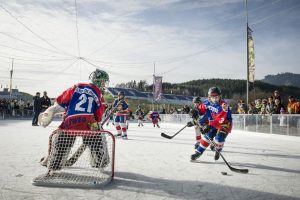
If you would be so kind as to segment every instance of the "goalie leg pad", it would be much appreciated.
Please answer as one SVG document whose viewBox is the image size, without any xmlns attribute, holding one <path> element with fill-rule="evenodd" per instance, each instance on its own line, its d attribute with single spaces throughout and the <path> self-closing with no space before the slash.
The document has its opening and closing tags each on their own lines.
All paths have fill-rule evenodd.
<svg viewBox="0 0 300 200">
<path fill-rule="evenodd" d="M 76 137 L 74 136 L 67 135 L 60 133 L 59 135 L 58 133 L 52 141 L 52 145 L 48 165 L 48 169 L 51 170 L 58 170 L 62 168 L 63 165 L 64 167 L 64 162 L 66 162 L 66 159 L 75 141 Z"/>
<path fill-rule="evenodd" d="M 90 163 L 92 167 L 96 167 L 99 168 L 99 167 L 103 168 L 108 165 L 110 161 L 107 147 L 106 142 L 105 136 L 103 135 L 99 136 L 101 137 L 87 137 L 83 138 L 83 141 L 90 149 L 91 154 L 90 159 Z"/>
</svg>

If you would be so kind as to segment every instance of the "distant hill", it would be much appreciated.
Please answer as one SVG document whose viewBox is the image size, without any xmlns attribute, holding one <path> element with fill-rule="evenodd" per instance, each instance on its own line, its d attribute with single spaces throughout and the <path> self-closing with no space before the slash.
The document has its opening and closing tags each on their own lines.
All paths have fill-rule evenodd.
<svg viewBox="0 0 300 200">
<path fill-rule="evenodd" d="M 299 87 L 300 89 L 300 74 L 286 73 L 280 73 L 282 74 L 273 75 L 269 75 L 265 76 L 265 78 L 260 81 L 267 83 L 274 85 L 281 86 L 292 86 Z"/>
<path fill-rule="evenodd" d="M 246 99 L 246 80 L 234 79 L 203 79 L 199 80 L 194 80 L 182 83 L 173 84 L 169 83 L 163 83 L 163 92 L 166 94 L 189 95 L 192 96 L 207 96 L 207 92 L 209 88 L 213 86 L 217 86 L 221 88 L 223 94 L 223 98 L 232 99 Z M 300 98 L 300 92 L 299 88 L 292 86 L 278 86 L 270 84 L 260 81 L 255 81 L 254 86 L 251 82 L 249 89 L 249 97 L 250 101 L 259 98 L 267 98 L 268 96 L 272 96 L 274 91 L 277 90 L 279 91 L 282 97 L 286 102 L 289 95 L 294 95 L 297 99 Z M 147 86 L 147 91 L 150 92 L 152 91 L 152 85 Z"/>
<path fill-rule="evenodd" d="M 203 97 L 207 96 L 207 92 L 209 88 L 213 86 L 217 86 L 221 88 L 223 98 L 230 99 L 246 99 L 246 80 L 236 79 L 200 79 L 198 80 L 194 80 L 182 83 L 171 83 L 163 82 L 162 86 L 164 94 L 171 94 L 193 96 L 198 96 L 198 95 Z M 300 97 L 300 88 L 293 86 L 279 86 L 267 83 L 260 81 L 255 81 L 254 86 L 251 82 L 249 89 L 249 100 L 253 101 L 258 98 L 262 99 L 267 97 L 272 96 L 274 91 L 277 90 L 280 92 L 282 98 L 286 103 L 289 95 L 294 95 L 298 100 Z M 146 81 L 131 81 L 131 82 L 119 84 L 118 87 L 138 89 L 136 90 L 151 92 L 153 91 L 153 86 L 146 83 Z"/>
</svg>

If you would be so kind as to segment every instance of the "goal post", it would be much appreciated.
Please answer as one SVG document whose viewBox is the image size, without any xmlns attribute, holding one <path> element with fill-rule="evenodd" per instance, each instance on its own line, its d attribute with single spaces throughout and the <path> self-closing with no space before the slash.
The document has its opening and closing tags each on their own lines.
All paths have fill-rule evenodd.
<svg viewBox="0 0 300 200">
<path fill-rule="evenodd" d="M 113 180 L 115 163 L 115 137 L 109 131 L 69 130 L 57 129 L 50 135 L 49 140 L 48 158 L 47 165 L 47 170 L 44 174 L 40 175 L 32 180 L 32 184 L 38 186 L 61 187 L 101 187 Z"/>
</svg>

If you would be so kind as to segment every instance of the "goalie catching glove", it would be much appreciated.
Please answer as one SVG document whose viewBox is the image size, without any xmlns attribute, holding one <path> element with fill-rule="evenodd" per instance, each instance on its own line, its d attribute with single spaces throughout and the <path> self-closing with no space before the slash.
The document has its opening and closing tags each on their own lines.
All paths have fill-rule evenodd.
<svg viewBox="0 0 300 200">
<path fill-rule="evenodd" d="M 46 127 L 52 122 L 54 115 L 60 113 L 65 112 L 65 109 L 58 104 L 56 103 L 52 106 L 51 106 L 42 113 L 39 115 L 38 120 L 39 125 L 44 126 L 42 127 Z"/>
</svg>

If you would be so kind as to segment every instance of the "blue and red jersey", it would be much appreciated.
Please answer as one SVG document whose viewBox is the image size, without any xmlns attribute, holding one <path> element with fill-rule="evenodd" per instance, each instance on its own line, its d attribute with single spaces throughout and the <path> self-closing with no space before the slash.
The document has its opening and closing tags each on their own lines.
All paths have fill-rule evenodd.
<svg viewBox="0 0 300 200">
<path fill-rule="evenodd" d="M 116 110 L 116 116 L 122 116 L 127 115 L 129 110 L 128 111 L 129 106 L 127 102 L 123 99 L 121 103 L 118 102 L 122 100 L 118 98 L 116 99 L 115 99 L 113 103 L 113 107 L 116 107 L 118 105 L 117 109 Z"/>
<path fill-rule="evenodd" d="M 213 127 L 219 130 L 223 129 L 227 132 L 231 132 L 232 126 L 232 114 L 230 108 L 226 111 L 223 110 L 222 105 L 226 103 L 223 99 L 219 102 L 213 103 L 208 100 L 204 100 L 200 105 L 198 108 L 199 113 L 205 115 L 198 121 L 202 124 L 206 123 L 206 120 L 208 120 L 208 124 Z"/>
<path fill-rule="evenodd" d="M 60 128 L 65 129 L 86 130 L 90 130 L 90 124 L 101 121 L 105 108 L 103 104 L 104 100 L 103 99 L 102 94 L 99 88 L 92 84 L 80 83 L 64 91 L 62 94 L 57 97 L 56 101 L 58 104 L 66 109 L 66 114 L 65 118 L 60 127 Z"/>
</svg>

